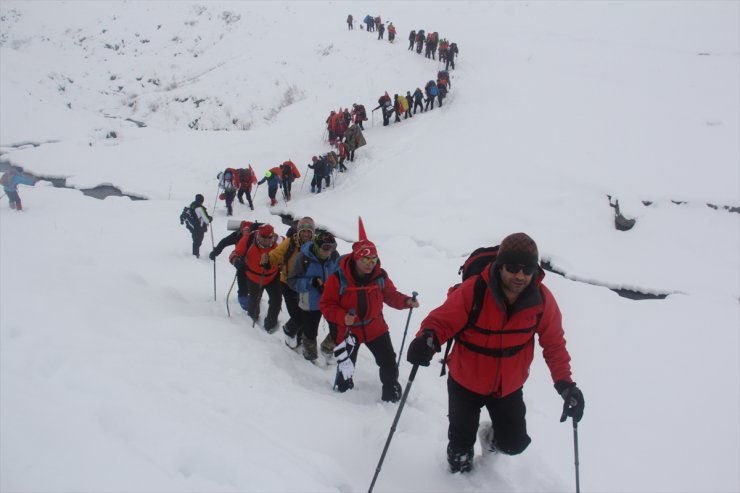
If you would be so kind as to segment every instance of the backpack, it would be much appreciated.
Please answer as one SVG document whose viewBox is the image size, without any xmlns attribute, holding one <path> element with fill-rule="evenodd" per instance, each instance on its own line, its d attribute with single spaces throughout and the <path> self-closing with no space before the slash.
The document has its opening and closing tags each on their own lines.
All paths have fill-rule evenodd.
<svg viewBox="0 0 740 493">
<path fill-rule="evenodd" d="M 335 151 L 330 151 L 326 156 L 328 163 L 331 168 L 336 168 L 338 160 L 338 157 Z"/>
<path fill-rule="evenodd" d="M 10 177 L 11 177 L 10 173 L 6 172 L 0 178 L 0 184 L 4 186 L 6 186 L 10 184 Z"/>
<path fill-rule="evenodd" d="M 340 267 L 334 274 L 338 277 L 340 283 L 339 292 L 340 298 L 344 293 L 348 286 L 348 282 L 346 277 L 344 273 Z M 376 278 L 374 282 L 380 287 L 381 291 L 385 288 L 385 279 L 387 275 L 385 271 L 381 268 L 381 275 Z M 338 260 L 341 262 L 341 258 Z"/>
<path fill-rule="evenodd" d="M 474 250 L 460 267 L 458 271 L 464 281 L 473 276 L 477 276 L 474 288 L 473 302 L 469 314 L 468 319 L 462 329 L 451 339 L 447 341 L 444 356 L 442 360 L 442 367 L 440 376 L 444 376 L 446 372 L 446 363 L 453 341 L 457 340 L 459 335 L 464 331 L 470 328 L 475 328 L 483 306 L 487 289 L 487 285 L 480 275 L 495 261 L 499 249 L 499 245 L 491 247 L 481 247 Z M 515 354 L 529 343 L 509 348 L 504 348 L 505 354 L 496 354 L 493 349 L 490 355 L 496 357 L 507 357 Z M 542 317 L 541 313 L 537 315 L 537 320 L 533 332 L 533 336 Z M 458 288 L 462 282 L 451 287 L 447 294 Z"/>
<path fill-rule="evenodd" d="M 239 185 L 242 186 L 247 186 L 251 181 L 251 173 L 250 169 L 246 168 L 242 168 L 238 170 L 238 175 Z"/>
<path fill-rule="evenodd" d="M 189 206 L 183 207 L 180 217 L 180 224 L 183 225 L 184 224 L 191 233 L 195 231 L 199 226 L 200 222 L 193 208 Z"/>
</svg>

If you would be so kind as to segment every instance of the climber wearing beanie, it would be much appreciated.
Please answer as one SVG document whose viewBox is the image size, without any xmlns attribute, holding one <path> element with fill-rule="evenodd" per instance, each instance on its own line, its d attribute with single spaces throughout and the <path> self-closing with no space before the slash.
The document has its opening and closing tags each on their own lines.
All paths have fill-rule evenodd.
<svg viewBox="0 0 740 493">
<path fill-rule="evenodd" d="M 298 305 L 303 312 L 300 331 L 303 356 L 310 361 L 318 360 L 317 341 L 318 331 L 322 316 L 319 303 L 323 293 L 326 281 L 338 268 L 339 255 L 336 250 L 337 244 L 333 234 L 326 231 L 319 231 L 314 235 L 313 240 L 302 245 L 288 277 L 288 284 L 298 293 Z M 336 343 L 336 325 L 329 323 L 329 332 L 320 345 L 322 354 L 326 357 L 332 358 Z"/>
<path fill-rule="evenodd" d="M 285 337 L 285 343 L 294 350 L 300 343 L 300 330 L 302 323 L 303 312 L 298 305 L 298 294 L 288 285 L 288 275 L 294 264 L 302 244 L 310 243 L 314 236 L 315 226 L 314 220 L 310 217 L 304 217 L 297 221 L 295 232 L 287 238 L 275 249 L 269 253 L 269 260 L 271 265 L 280 267 L 280 278 L 282 294 L 290 319 L 282 326 Z"/>
<path fill-rule="evenodd" d="M 382 311 L 384 303 L 399 310 L 420 306 L 416 300 L 398 291 L 386 272 L 381 268 L 375 244 L 368 240 L 360 219 L 360 239 L 352 245 L 352 254 L 339 258 L 339 269 L 326 280 L 320 304 L 321 311 L 328 322 L 336 324 L 338 328 L 335 355 L 338 366 L 335 388 L 341 393 L 354 387 L 352 377 L 360 343 L 364 343 L 372 353 L 378 366 L 382 389 L 381 400 L 395 403 L 400 399 L 402 391 L 398 378 L 396 355 Z"/>
<path fill-rule="evenodd" d="M 267 291 L 269 299 L 267 315 L 264 320 L 264 328 L 269 334 L 277 330 L 277 320 L 282 304 L 282 298 L 277 265 L 271 265 L 269 259 L 269 253 L 277 247 L 277 236 L 272 225 L 264 224 L 255 231 L 241 239 L 234 250 L 230 255 L 229 260 L 236 269 L 245 271 L 247 281 L 247 293 L 248 297 L 247 312 L 250 318 L 256 322 L 260 313 L 260 303 L 263 291 Z"/>
<path fill-rule="evenodd" d="M 204 196 L 201 194 L 197 194 L 194 201 L 190 204 L 189 208 L 191 211 L 192 221 L 187 219 L 186 225 L 192 236 L 192 254 L 197 258 L 199 258 L 199 250 L 205 234 L 208 230 L 208 226 L 212 221 L 212 217 L 208 215 L 207 211 L 204 205 Z"/>
<path fill-rule="evenodd" d="M 523 386 L 528 377 L 534 353 L 535 333 L 556 389 L 565 401 L 561 421 L 571 415 L 576 423 L 583 417 L 584 397 L 571 378 L 570 356 L 566 348 L 560 310 L 552 293 L 542 282 L 545 274 L 540 265 L 537 244 L 525 233 L 515 233 L 503 239 L 493 262 L 452 289 L 444 303 L 429 313 L 408 349 L 407 360 L 414 365 L 427 366 L 442 344 L 454 338 L 455 342 L 446 361 L 449 368 L 448 386 L 448 436 L 447 457 L 451 472 L 467 472 L 471 470 L 481 407 L 486 407 L 492 423 L 484 423 L 478 432 L 484 451 L 515 455 L 524 451 L 531 441 L 526 429 L 526 410 L 523 398 Z M 479 307 L 476 317 L 473 306 Z"/>
</svg>

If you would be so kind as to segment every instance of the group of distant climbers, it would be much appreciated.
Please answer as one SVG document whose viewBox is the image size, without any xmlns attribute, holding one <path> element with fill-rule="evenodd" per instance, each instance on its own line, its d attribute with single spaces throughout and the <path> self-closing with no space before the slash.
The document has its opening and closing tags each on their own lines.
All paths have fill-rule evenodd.
<svg viewBox="0 0 740 493">
<path fill-rule="evenodd" d="M 424 29 L 417 30 L 411 30 L 408 37 L 409 43 L 408 51 L 413 51 L 415 46 L 417 54 L 421 54 L 423 49 L 426 58 L 436 59 L 434 54 L 438 52 L 440 62 L 445 62 L 445 70 L 455 69 L 455 59 L 459 53 L 457 43 L 451 42 L 445 38 L 440 38 L 438 32 L 426 33 Z M 378 32 L 378 39 L 382 41 L 386 28 L 380 16 L 372 16 L 368 14 L 364 17 L 363 22 L 368 32 Z M 390 21 L 387 28 L 388 34 L 388 40 L 392 43 L 395 39 L 397 29 Z M 347 18 L 348 29 L 353 31 L 354 25 L 354 17 L 350 14 Z"/>
<path fill-rule="evenodd" d="M 434 103 L 436 99 L 440 108 L 443 104 L 443 100 L 451 88 L 451 84 L 449 74 L 446 70 L 440 70 L 437 75 L 437 81 L 429 80 L 424 87 L 424 92 L 418 86 L 412 95 L 411 91 L 406 91 L 406 95 L 395 94 L 392 101 L 387 91 L 378 99 L 378 106 L 372 110 L 375 111 L 381 108 L 383 119 L 383 126 L 389 125 L 391 117 L 395 115 L 395 122 L 401 122 L 401 115 L 406 119 L 412 117 L 419 109 L 422 112 L 434 109 Z"/>
<path fill-rule="evenodd" d="M 435 60 L 435 53 L 438 49 L 439 59 L 440 62 L 445 62 L 445 70 L 455 69 L 455 58 L 460 53 L 456 42 L 451 43 L 445 38 L 439 38 L 439 34 L 435 31 L 427 34 L 423 29 L 418 31 L 412 30 L 409 35 L 409 45 L 408 50 L 413 51 L 416 45 L 416 52 L 420 55 L 424 46 L 425 57 Z"/>
</svg>

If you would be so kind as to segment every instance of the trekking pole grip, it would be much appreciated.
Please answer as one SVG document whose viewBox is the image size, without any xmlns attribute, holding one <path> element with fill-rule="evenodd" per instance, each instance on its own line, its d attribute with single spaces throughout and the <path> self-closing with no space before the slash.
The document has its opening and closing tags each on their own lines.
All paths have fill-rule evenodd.
<svg viewBox="0 0 740 493">
<path fill-rule="evenodd" d="M 404 334 L 402 340 L 401 346 L 399 352 L 397 364 L 397 367 L 400 366 L 400 362 L 402 357 L 403 351 L 404 346 L 408 328 L 409 326 L 411 315 L 414 307 L 411 307 L 408 314 L 406 326 L 404 330 Z M 412 301 L 416 302 L 416 298 L 419 293 L 415 291 L 412 291 Z"/>
</svg>

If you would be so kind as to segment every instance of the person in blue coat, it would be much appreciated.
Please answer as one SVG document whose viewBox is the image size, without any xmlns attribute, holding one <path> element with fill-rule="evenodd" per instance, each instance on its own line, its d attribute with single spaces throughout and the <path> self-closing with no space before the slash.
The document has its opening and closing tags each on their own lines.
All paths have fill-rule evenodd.
<svg viewBox="0 0 740 493">
<path fill-rule="evenodd" d="M 3 189 L 9 200 L 10 208 L 18 211 L 22 211 L 22 204 L 16 188 L 21 184 L 33 186 L 35 182 L 33 178 L 23 176 L 18 173 L 15 168 L 11 167 L 0 179 L 0 183 L 2 183 Z"/>
<path fill-rule="evenodd" d="M 313 361 L 318 358 L 317 343 L 318 328 L 322 317 L 319 304 L 323 291 L 324 284 L 329 276 L 336 272 L 339 266 L 339 256 L 336 250 L 336 241 L 334 235 L 325 231 L 321 231 L 314 235 L 313 241 L 304 243 L 300 249 L 292 268 L 288 276 L 288 285 L 298 293 L 298 304 L 303 313 L 301 325 L 303 355 L 306 360 Z M 327 356 L 332 356 L 336 341 L 336 324 L 329 324 L 329 333 L 321 344 L 321 351 Z"/>
<path fill-rule="evenodd" d="M 275 206 L 278 202 L 276 198 L 278 187 L 282 187 L 282 183 L 277 173 L 273 172 L 273 170 L 268 170 L 265 174 L 264 178 L 259 181 L 257 185 L 260 185 L 267 181 L 268 189 L 268 195 L 270 199 L 270 206 Z"/>
</svg>

